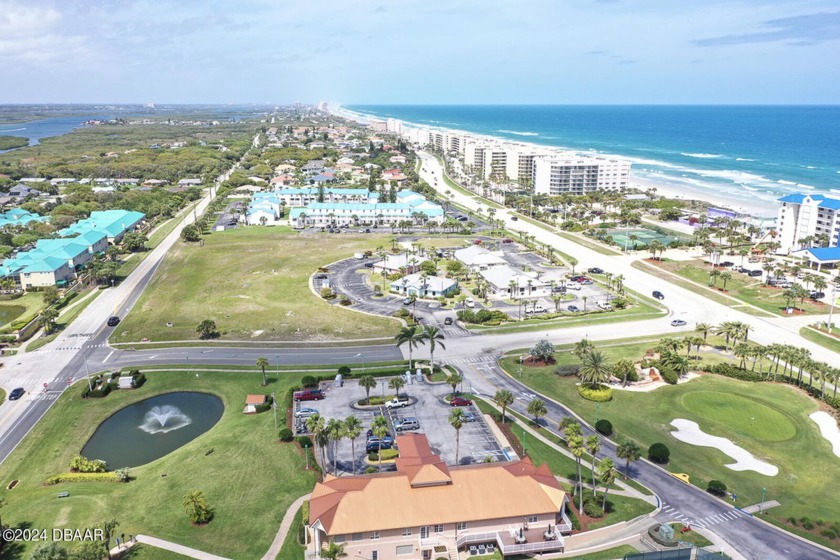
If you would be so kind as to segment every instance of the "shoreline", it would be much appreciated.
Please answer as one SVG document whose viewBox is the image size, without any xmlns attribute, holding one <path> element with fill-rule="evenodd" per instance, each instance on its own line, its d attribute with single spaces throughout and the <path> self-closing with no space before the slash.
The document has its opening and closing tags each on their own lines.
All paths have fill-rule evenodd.
<svg viewBox="0 0 840 560">
<path fill-rule="evenodd" d="M 659 194 L 672 199 L 687 201 L 694 200 L 705 202 L 713 206 L 731 210 L 755 217 L 776 218 L 778 206 L 776 202 L 753 196 L 747 191 L 744 197 L 739 197 L 723 192 L 717 192 L 710 188 L 676 185 L 663 180 L 661 181 L 648 177 L 641 177 L 631 168 L 630 186 L 643 191 L 654 187 Z M 403 124 L 404 128 L 419 129 L 425 128 L 463 134 L 479 139 L 486 139 L 525 146 L 532 148 L 544 149 L 549 146 L 520 140 L 513 140 L 505 137 L 482 134 L 440 126 L 427 126 L 398 119 Z M 379 120 L 385 118 L 356 112 L 341 106 L 329 107 L 329 112 L 343 118 L 366 124 L 373 120 Z M 599 154 L 628 161 L 634 164 L 639 164 L 634 158 L 616 154 Z M 568 151 L 583 155 L 593 155 L 585 151 L 575 150 L 559 146 L 549 148 Z"/>
</svg>

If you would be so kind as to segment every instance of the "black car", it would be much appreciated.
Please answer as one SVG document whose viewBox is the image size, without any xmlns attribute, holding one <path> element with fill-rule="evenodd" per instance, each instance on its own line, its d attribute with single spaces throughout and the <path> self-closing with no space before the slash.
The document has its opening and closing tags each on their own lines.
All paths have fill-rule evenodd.
<svg viewBox="0 0 840 560">
<path fill-rule="evenodd" d="M 758 277 L 762 276 L 763 272 L 762 270 L 750 270 L 748 273 L 749 276 L 754 277 Z"/>
<path fill-rule="evenodd" d="M 518 221 L 519 218 L 516 216 L 511 216 L 511 221 Z"/>
<path fill-rule="evenodd" d="M 813 291 L 809 294 L 810 299 L 815 300 L 820 299 L 825 297 L 825 292 Z"/>
<path fill-rule="evenodd" d="M 652 294 L 653 297 L 658 300 L 664 300 L 664 295 L 659 291 L 653 291 Z"/>
<path fill-rule="evenodd" d="M 112 327 L 113 327 L 119 324 L 120 320 L 120 318 L 116 316 L 111 316 L 107 321 L 107 326 Z"/>
<path fill-rule="evenodd" d="M 604 274 L 604 273 L 603 269 L 595 267 L 588 269 L 588 273 L 593 274 Z"/>
<path fill-rule="evenodd" d="M 446 317 L 444 320 L 444 325 L 452 325 L 453 323 L 453 318 L 451 317 Z"/>
<path fill-rule="evenodd" d="M 16 388 L 10 392 L 8 399 L 11 400 L 17 400 L 25 393 L 25 389 L 18 387 L 20 388 Z"/>
<path fill-rule="evenodd" d="M 367 268 L 372 268 L 374 267 L 374 263 L 372 262 L 368 262 L 363 265 Z"/>
<path fill-rule="evenodd" d="M 726 268 L 734 266 L 734 262 L 728 261 L 724 261 L 720 263 L 719 264 L 718 266 L 722 267 L 726 267 Z"/>
</svg>

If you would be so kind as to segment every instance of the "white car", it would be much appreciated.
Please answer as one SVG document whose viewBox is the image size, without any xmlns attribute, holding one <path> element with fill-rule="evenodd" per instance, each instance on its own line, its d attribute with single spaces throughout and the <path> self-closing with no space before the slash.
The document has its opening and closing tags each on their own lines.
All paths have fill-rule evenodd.
<svg viewBox="0 0 840 560">
<path fill-rule="evenodd" d="M 577 291 L 581 290 L 581 285 L 576 282 L 566 283 L 566 290 L 573 290 Z"/>
<path fill-rule="evenodd" d="M 465 304 L 467 308 L 475 308 L 475 302 L 472 298 L 468 298 L 465 300 Z"/>
<path fill-rule="evenodd" d="M 612 305 L 607 301 L 602 301 L 597 303 L 597 305 L 600 309 L 605 310 L 610 310 L 612 309 Z"/>
<path fill-rule="evenodd" d="M 305 418 L 319 414 L 318 410 L 311 408 L 304 407 L 299 409 L 295 412 L 295 417 L 300 418 Z"/>
</svg>

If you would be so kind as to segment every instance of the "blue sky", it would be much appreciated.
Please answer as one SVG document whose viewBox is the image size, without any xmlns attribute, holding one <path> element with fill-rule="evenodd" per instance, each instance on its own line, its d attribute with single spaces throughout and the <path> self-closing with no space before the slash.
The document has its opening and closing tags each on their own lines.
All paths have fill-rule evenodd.
<svg viewBox="0 0 840 560">
<path fill-rule="evenodd" d="M 3 76 L 0 103 L 114 102 L 201 103 L 271 103 L 332 101 L 345 104 L 598 103 L 746 103 L 837 104 L 840 100 L 840 4 L 835 0 L 445 0 L 352 1 L 316 0 L 0 0 L 0 70 Z"/>
</svg>

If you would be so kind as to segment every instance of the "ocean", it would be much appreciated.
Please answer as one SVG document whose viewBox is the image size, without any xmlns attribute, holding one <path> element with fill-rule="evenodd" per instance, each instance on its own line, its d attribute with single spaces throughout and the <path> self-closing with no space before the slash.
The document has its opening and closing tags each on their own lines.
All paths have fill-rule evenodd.
<svg viewBox="0 0 840 560">
<path fill-rule="evenodd" d="M 345 108 L 356 113 L 383 118 L 395 118 L 417 126 L 445 128 L 583 152 L 605 153 L 633 160 L 633 176 L 642 181 L 654 182 L 682 192 L 711 192 L 725 200 L 770 207 L 776 198 L 792 192 L 829 192 L 834 188 L 840 196 L 840 106 L 471 106 L 353 105 Z"/>
</svg>

